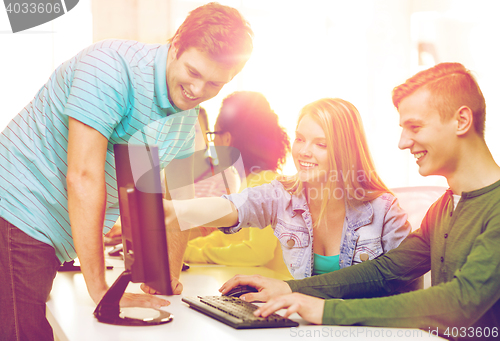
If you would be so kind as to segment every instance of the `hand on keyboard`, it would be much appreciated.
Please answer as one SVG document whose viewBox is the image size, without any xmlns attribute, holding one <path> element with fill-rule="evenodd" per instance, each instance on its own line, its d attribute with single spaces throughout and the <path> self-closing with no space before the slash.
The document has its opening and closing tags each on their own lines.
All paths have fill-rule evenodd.
<svg viewBox="0 0 500 341">
<path fill-rule="evenodd" d="M 182 300 L 190 305 L 190 307 L 220 321 L 234 328 L 240 329 L 253 328 L 268 328 L 291 327 L 297 327 L 298 323 L 294 321 L 276 314 L 270 314 L 265 317 L 259 317 L 254 315 L 254 311 L 258 308 L 255 304 L 243 301 L 238 298 L 227 296 L 199 296 L 197 297 L 183 297 Z"/>
<path fill-rule="evenodd" d="M 281 309 L 287 309 L 283 317 L 288 318 L 292 313 L 297 313 L 305 320 L 311 323 L 318 324 L 322 324 L 322 320 L 325 301 L 322 299 L 298 293 L 292 293 L 271 299 L 254 311 L 254 315 L 257 316 L 266 317 Z"/>
<path fill-rule="evenodd" d="M 240 297 L 243 300 L 250 302 L 258 301 L 265 302 L 274 297 L 290 293 L 292 292 L 288 284 L 284 281 L 265 277 L 258 275 L 247 276 L 245 275 L 236 275 L 225 283 L 223 285 L 219 290 L 223 294 L 225 294 L 235 287 L 241 285 L 248 285 L 257 289 L 258 293 L 248 293 Z"/>
</svg>

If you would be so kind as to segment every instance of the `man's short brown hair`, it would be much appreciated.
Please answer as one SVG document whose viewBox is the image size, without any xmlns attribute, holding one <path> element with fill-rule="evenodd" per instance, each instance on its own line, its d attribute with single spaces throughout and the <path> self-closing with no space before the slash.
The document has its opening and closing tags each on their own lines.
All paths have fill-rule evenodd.
<svg viewBox="0 0 500 341">
<path fill-rule="evenodd" d="M 204 52 L 208 53 L 211 58 L 229 68 L 236 66 L 243 66 L 249 58 L 253 48 L 253 33 L 249 24 L 236 9 L 213 2 L 199 7 L 191 11 L 169 42 L 176 40 L 177 56 L 178 59 L 187 48 L 194 47 Z"/>
<path fill-rule="evenodd" d="M 442 120 L 451 117 L 452 114 L 462 106 L 466 106 L 470 108 L 473 114 L 473 122 L 475 131 L 484 139 L 485 115 L 486 106 L 484 97 L 474 76 L 461 63 L 440 63 L 428 69 L 421 71 L 410 78 L 404 83 L 394 88 L 392 94 L 392 98 L 394 106 L 399 109 L 400 102 L 420 89 L 425 89 L 430 92 L 432 104 L 439 112 Z"/>
</svg>

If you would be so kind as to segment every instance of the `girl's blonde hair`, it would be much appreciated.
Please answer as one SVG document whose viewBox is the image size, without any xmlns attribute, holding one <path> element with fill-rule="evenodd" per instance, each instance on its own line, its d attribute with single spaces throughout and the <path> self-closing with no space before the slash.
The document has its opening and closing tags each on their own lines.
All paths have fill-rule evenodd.
<svg viewBox="0 0 500 341">
<path fill-rule="evenodd" d="M 339 188 L 347 198 L 353 198 L 359 201 L 370 201 L 381 195 L 390 191 L 376 173 L 374 163 L 370 154 L 360 115 L 356 107 L 349 102 L 338 98 L 324 98 L 308 104 L 300 111 L 297 125 L 305 116 L 309 116 L 319 124 L 325 133 L 327 148 L 329 168 L 329 173 L 323 175 L 327 180 L 325 190 L 322 194 L 323 196 L 319 221 L 323 216 L 329 199 L 332 195 L 336 195 Z M 280 177 L 280 181 L 288 192 L 295 195 L 301 195 L 303 184 L 298 174 L 291 177 Z M 315 225 L 319 224 L 318 220 Z M 349 204 L 349 200 L 345 201 Z"/>
</svg>

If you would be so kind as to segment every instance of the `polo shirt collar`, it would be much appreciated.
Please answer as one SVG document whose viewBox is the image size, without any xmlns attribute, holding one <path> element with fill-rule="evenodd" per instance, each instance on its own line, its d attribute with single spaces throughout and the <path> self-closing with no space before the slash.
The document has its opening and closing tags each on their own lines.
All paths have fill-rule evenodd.
<svg viewBox="0 0 500 341">
<path fill-rule="evenodd" d="M 166 80 L 166 68 L 168 53 L 171 44 L 164 44 L 159 47 L 156 54 L 154 63 L 155 65 L 154 69 L 155 75 L 155 92 L 159 106 L 163 109 L 165 109 L 168 115 L 180 112 L 182 110 L 178 108 L 169 101 L 167 81 Z"/>
</svg>

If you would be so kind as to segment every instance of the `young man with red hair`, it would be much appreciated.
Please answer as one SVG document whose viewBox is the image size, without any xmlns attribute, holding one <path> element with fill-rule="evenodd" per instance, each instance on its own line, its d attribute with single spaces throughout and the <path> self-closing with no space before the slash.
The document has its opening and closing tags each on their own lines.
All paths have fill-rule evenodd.
<svg viewBox="0 0 500 341">
<path fill-rule="evenodd" d="M 140 143 L 145 141 L 159 145 L 161 162 L 165 165 L 174 159 L 180 159 L 193 152 L 194 128 L 200 103 L 215 96 L 244 66 L 252 50 L 252 29 L 236 9 L 210 2 L 192 11 L 167 45 L 148 45 L 133 41 L 107 40 L 93 44 L 59 66 L 29 104 L 14 118 L 0 136 L 0 340 L 45 340 L 53 338 L 51 328 L 45 317 L 45 305 L 57 270 L 61 262 L 79 258 L 89 294 L 97 304 L 108 289 L 104 274 L 103 233 L 108 231 L 117 219 L 118 209 L 113 144 Z M 139 295 L 125 294 L 120 303 L 125 306 L 159 306 L 169 304 L 165 300 L 146 294 Z M 175 277 L 172 284 L 176 293 L 182 289 Z M 181 233 L 181 238 L 187 239 L 186 233 Z"/>
<path fill-rule="evenodd" d="M 442 63 L 415 75 L 393 90 L 393 102 L 399 112 L 402 131 L 399 148 L 408 149 L 416 157 L 420 175 L 440 175 L 446 177 L 450 188 L 429 209 L 420 228 L 408 236 L 398 247 L 371 261 L 323 275 L 286 282 L 255 276 L 235 276 L 220 289 L 223 293 L 240 283 L 258 288 L 260 292 L 244 295 L 245 300 L 268 301 L 255 313 L 264 316 L 286 307 L 287 315 L 296 312 L 309 322 L 320 324 L 382 326 L 393 327 L 419 328 L 450 337 L 477 339 L 498 336 L 500 319 L 500 168 L 495 162 L 484 140 L 485 102 L 481 91 L 473 76 L 463 65 L 456 63 Z M 431 269 L 432 287 L 425 289 L 387 297 L 372 297 L 392 294 L 399 287 L 424 274 Z"/>
</svg>

